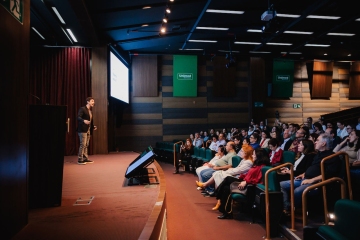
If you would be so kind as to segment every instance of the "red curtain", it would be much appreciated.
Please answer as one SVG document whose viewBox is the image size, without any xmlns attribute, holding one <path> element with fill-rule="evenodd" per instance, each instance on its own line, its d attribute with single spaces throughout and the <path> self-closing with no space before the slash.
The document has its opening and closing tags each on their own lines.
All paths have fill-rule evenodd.
<svg viewBox="0 0 360 240">
<path fill-rule="evenodd" d="M 79 144 L 76 130 L 77 124 L 77 111 L 81 106 L 85 106 L 87 97 L 91 96 L 91 49 L 87 48 L 32 48 L 30 54 L 30 72 L 29 95 L 29 104 L 67 105 L 67 117 L 70 118 L 70 131 L 66 135 L 65 155 L 76 155 L 78 150 Z M 92 153 L 90 145 L 90 153 Z"/>
</svg>

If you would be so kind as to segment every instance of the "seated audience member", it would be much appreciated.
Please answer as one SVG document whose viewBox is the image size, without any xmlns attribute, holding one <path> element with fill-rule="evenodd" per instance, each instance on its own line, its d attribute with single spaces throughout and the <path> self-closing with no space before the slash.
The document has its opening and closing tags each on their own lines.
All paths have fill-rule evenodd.
<svg viewBox="0 0 360 240">
<path fill-rule="evenodd" d="M 263 131 L 265 126 L 264 123 L 264 121 L 260 121 L 259 126 L 259 128 Z"/>
<path fill-rule="evenodd" d="M 205 182 L 209 180 L 212 176 L 215 171 L 222 170 L 226 170 L 232 167 L 232 157 L 236 155 L 234 150 L 235 146 L 234 142 L 230 141 L 226 144 L 226 148 L 227 154 L 216 162 L 215 166 L 212 167 L 204 170 L 200 172 L 201 182 Z M 210 194 L 214 192 L 214 186 L 210 185 L 205 188 L 206 192 Z M 198 187 L 202 187 L 202 186 L 198 184 L 197 183 Z M 195 182 L 199 183 L 198 181 Z"/>
<path fill-rule="evenodd" d="M 360 159 L 360 143 L 359 139 L 360 135 L 360 131 L 358 130 L 353 130 L 348 137 L 345 138 L 341 143 L 336 146 L 333 150 L 334 153 L 339 152 L 344 152 L 348 154 L 349 158 L 349 163 L 352 164 L 353 164 L 353 162 Z"/>
<path fill-rule="evenodd" d="M 315 143 L 319 135 L 320 134 L 315 133 L 317 132 L 312 132 L 314 133 L 311 133 L 308 139 L 314 143 Z"/>
<path fill-rule="evenodd" d="M 324 133 L 324 131 L 321 124 L 319 122 L 315 122 L 313 125 L 314 127 L 314 132 L 312 133 L 315 133 L 319 135 L 319 134 Z"/>
<path fill-rule="evenodd" d="M 253 133 L 254 129 L 253 125 L 249 125 L 247 135 L 249 135 L 249 136 Z"/>
<path fill-rule="evenodd" d="M 242 143 L 245 138 L 249 138 L 249 135 L 248 135 L 246 130 L 245 129 L 241 129 L 241 135 L 242 141 L 241 139 Z"/>
<path fill-rule="evenodd" d="M 206 131 L 204 131 L 203 136 L 203 141 L 206 143 L 209 139 L 209 137 Z"/>
<path fill-rule="evenodd" d="M 201 171 L 202 171 L 209 168 L 214 168 L 212 167 L 216 166 L 217 161 L 223 157 L 224 155 L 225 157 L 225 146 L 220 145 L 218 148 L 218 152 L 215 155 L 213 159 L 208 162 L 204 163 L 203 166 L 199 167 L 196 169 L 196 173 L 198 176 L 200 181 L 202 180 L 200 176 Z M 199 188 L 198 190 L 200 190 Z"/>
<path fill-rule="evenodd" d="M 218 137 L 220 133 L 217 129 L 216 134 Z"/>
<path fill-rule="evenodd" d="M 194 139 L 194 135 L 192 134 L 191 133 L 189 137 L 191 141 L 192 143 Z"/>
<path fill-rule="evenodd" d="M 327 128 L 332 128 L 333 129 L 334 128 L 332 123 L 331 122 L 327 122 L 326 127 Z"/>
<path fill-rule="evenodd" d="M 231 206 L 231 202 L 230 194 L 231 196 L 230 187 L 230 183 L 238 181 L 239 183 L 239 189 L 244 189 L 250 184 L 255 185 L 262 182 L 262 176 L 261 167 L 270 165 L 266 150 L 259 148 L 254 150 L 252 155 L 253 161 L 253 165 L 248 171 L 246 175 L 240 175 L 239 179 L 232 176 L 227 176 L 218 187 L 215 194 L 218 201 L 216 205 L 212 210 L 219 210 L 223 215 L 218 216 L 218 219 L 228 219 L 232 218 Z"/>
<path fill-rule="evenodd" d="M 258 139 L 259 141 L 259 135 L 256 133 L 252 133 L 254 134 L 251 134 L 249 139 L 250 141 L 250 147 L 251 145 L 253 149 L 255 149 L 259 148 Z"/>
<path fill-rule="evenodd" d="M 308 167 L 304 173 L 299 175 L 293 180 L 284 181 L 280 182 L 281 190 L 283 192 L 284 210 L 289 212 L 290 208 L 290 198 L 289 194 L 290 188 L 290 181 L 294 181 L 294 201 L 296 207 L 301 206 L 302 196 L 303 191 L 309 186 L 322 180 L 320 162 L 321 164 L 322 159 L 333 154 L 333 152 L 328 149 L 330 142 L 330 138 L 328 134 L 322 133 L 318 138 L 315 144 L 315 149 L 318 151 L 314 158 L 312 164 Z M 338 176 L 341 165 L 340 159 L 336 156 L 325 162 L 325 173 L 327 178 Z"/>
<path fill-rule="evenodd" d="M 220 145 L 224 145 L 225 147 L 226 143 L 225 137 L 224 133 L 220 133 L 219 135 L 219 139 L 218 140 Z"/>
<path fill-rule="evenodd" d="M 337 136 L 336 135 L 336 130 L 333 128 L 328 128 L 324 131 L 329 135 L 330 135 L 330 144 L 329 149 L 332 150 L 341 142 L 341 139 Z"/>
<path fill-rule="evenodd" d="M 203 139 L 204 138 L 203 131 L 200 131 L 199 134 L 199 136 Z"/>
<path fill-rule="evenodd" d="M 209 145 L 209 149 L 210 149 L 215 152 L 217 152 L 218 145 L 219 147 L 220 145 L 218 143 L 218 137 L 217 135 L 213 135 L 212 138 L 211 144 Z"/>
<path fill-rule="evenodd" d="M 245 138 L 242 143 L 242 146 L 246 145 L 250 145 L 250 139 L 249 138 Z M 240 152 L 238 152 L 237 155 L 238 156 L 240 157 Z"/>
<path fill-rule="evenodd" d="M 320 117 L 318 120 L 318 121 L 322 127 L 322 129 L 325 133 L 326 128 L 327 128 L 323 119 Z"/>
<path fill-rule="evenodd" d="M 261 135 L 261 139 L 259 145 L 262 148 L 268 148 L 268 143 L 270 139 L 270 136 L 268 131 L 262 131 Z"/>
<path fill-rule="evenodd" d="M 344 137 L 348 135 L 347 130 L 343 121 L 337 121 L 337 136 L 339 136 L 342 141 Z"/>
<path fill-rule="evenodd" d="M 213 137 L 215 134 L 215 133 L 214 129 L 210 129 L 209 136 L 209 137 Z"/>
<path fill-rule="evenodd" d="M 194 148 L 192 144 L 190 138 L 186 139 L 185 145 L 181 145 L 180 150 L 180 155 L 181 157 L 175 165 L 176 169 L 177 170 L 173 173 L 176 174 L 180 173 L 179 172 L 179 167 L 183 164 L 182 161 L 183 160 L 187 162 L 187 165 L 189 165 L 191 161 L 191 155 L 195 154 L 194 153 Z"/>
<path fill-rule="evenodd" d="M 242 146 L 242 144 L 240 140 L 241 138 L 237 136 L 238 137 L 234 137 L 235 149 L 236 154 L 238 154 Z"/>
<path fill-rule="evenodd" d="M 300 155 L 295 161 L 293 171 L 294 169 L 294 175 L 295 177 L 305 172 L 307 168 L 311 165 L 316 153 L 315 149 L 314 144 L 312 141 L 303 139 L 305 140 L 300 141 L 299 145 L 298 146 L 298 151 Z M 285 167 L 281 169 L 281 173 L 284 174 L 289 174 L 290 176 L 291 171 L 286 167 Z"/>
<path fill-rule="evenodd" d="M 274 166 L 279 165 L 282 161 L 283 154 L 283 150 L 280 147 L 277 139 L 271 138 L 268 144 L 271 151 L 269 154 L 269 157 L 271 165 Z"/>
<path fill-rule="evenodd" d="M 237 178 L 242 174 L 246 174 L 250 168 L 253 164 L 253 159 L 252 154 L 254 150 L 250 145 L 246 145 L 241 148 L 240 153 L 242 160 L 237 167 L 233 168 L 234 167 L 231 167 L 226 170 L 221 170 L 214 172 L 210 179 L 205 182 L 197 181 L 196 182 L 197 186 L 202 188 L 206 188 L 207 186 L 215 184 L 215 188 L 220 185 L 223 180 L 228 176 L 232 176 L 236 178 Z"/>
<path fill-rule="evenodd" d="M 293 140 L 296 138 L 296 133 L 300 128 L 301 127 L 297 124 L 292 123 L 292 124 L 289 125 L 289 131 L 290 129 L 289 135 L 290 133 L 290 139 Z"/>
<path fill-rule="evenodd" d="M 356 130 L 360 130 L 360 116 L 358 119 L 358 124 L 356 126 Z"/>
<path fill-rule="evenodd" d="M 198 147 L 202 147 L 203 143 L 203 139 L 200 137 L 199 133 L 195 133 L 195 137 L 193 141 L 193 146 Z"/>
<path fill-rule="evenodd" d="M 289 128 L 284 130 L 283 135 L 283 141 L 281 145 L 280 144 L 280 148 L 284 151 L 287 151 L 291 145 L 293 141 L 292 139 L 291 141 L 290 134 L 290 126 Z"/>
<path fill-rule="evenodd" d="M 297 130 L 296 134 L 296 138 L 293 141 L 291 145 L 288 150 L 288 151 L 292 151 L 295 152 L 296 155 L 298 151 L 298 145 L 301 140 L 306 139 L 307 139 L 309 135 L 307 133 L 306 128 L 303 127 L 298 130 Z"/>
<path fill-rule="evenodd" d="M 347 125 L 346 128 L 347 132 L 347 136 L 349 136 L 352 131 L 355 130 L 355 126 L 353 125 Z"/>
<path fill-rule="evenodd" d="M 281 139 L 281 132 L 279 128 L 275 127 L 275 131 L 271 132 L 270 134 L 271 138 L 277 139 L 279 143 L 282 142 Z"/>
</svg>

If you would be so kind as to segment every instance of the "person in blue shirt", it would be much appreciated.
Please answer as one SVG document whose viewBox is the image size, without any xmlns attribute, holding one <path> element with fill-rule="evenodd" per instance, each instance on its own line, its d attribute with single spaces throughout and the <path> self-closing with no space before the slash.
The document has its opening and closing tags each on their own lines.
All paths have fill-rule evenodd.
<svg viewBox="0 0 360 240">
<path fill-rule="evenodd" d="M 259 136 L 257 133 L 253 133 L 252 135 L 251 133 L 249 140 L 250 140 L 250 144 L 253 148 L 254 150 L 260 147 L 259 142 L 258 144 Z"/>
</svg>

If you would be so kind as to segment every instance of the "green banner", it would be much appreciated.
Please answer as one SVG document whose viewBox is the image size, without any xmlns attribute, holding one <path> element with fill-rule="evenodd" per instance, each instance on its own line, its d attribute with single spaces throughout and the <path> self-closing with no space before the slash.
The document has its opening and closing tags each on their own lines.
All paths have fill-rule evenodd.
<svg viewBox="0 0 360 240">
<path fill-rule="evenodd" d="M 21 23 L 23 23 L 23 0 L 0 0 L 1 5 L 15 18 Z"/>
<path fill-rule="evenodd" d="M 273 71 L 272 92 L 272 96 L 275 97 L 292 97 L 293 93 L 293 89 L 294 69 L 294 62 L 292 61 L 274 61 L 273 64 Z"/>
<path fill-rule="evenodd" d="M 173 58 L 173 97 L 197 97 L 197 56 L 179 55 L 174 55 Z"/>
</svg>

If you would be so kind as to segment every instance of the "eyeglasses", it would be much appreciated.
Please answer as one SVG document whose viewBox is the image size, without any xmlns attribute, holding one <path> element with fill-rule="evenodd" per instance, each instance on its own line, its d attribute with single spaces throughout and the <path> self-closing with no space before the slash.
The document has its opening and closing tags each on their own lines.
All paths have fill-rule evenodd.
<svg viewBox="0 0 360 240">
<path fill-rule="evenodd" d="M 299 131 L 295 132 L 299 134 L 305 134 L 303 132 Z"/>
<path fill-rule="evenodd" d="M 347 127 L 347 129 L 353 129 L 351 127 Z"/>
<path fill-rule="evenodd" d="M 255 138 L 252 136 L 250 136 L 250 138 Z"/>
</svg>

